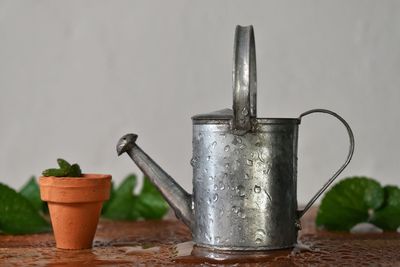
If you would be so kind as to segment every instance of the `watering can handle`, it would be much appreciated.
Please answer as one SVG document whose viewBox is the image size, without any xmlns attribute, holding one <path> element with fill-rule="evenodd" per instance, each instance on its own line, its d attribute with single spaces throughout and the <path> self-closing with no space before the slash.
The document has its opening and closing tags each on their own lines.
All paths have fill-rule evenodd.
<svg viewBox="0 0 400 267">
<path fill-rule="evenodd" d="M 331 115 L 335 117 L 343 123 L 347 130 L 349 136 L 350 144 L 348 154 L 345 162 L 323 186 L 312 198 L 307 204 L 303 210 L 298 211 L 298 217 L 301 218 L 305 213 L 314 203 L 318 198 L 332 183 L 338 176 L 346 167 L 349 163 L 352 157 L 354 150 L 355 143 L 354 140 L 354 136 L 352 131 L 348 123 L 341 117 L 337 114 L 331 111 L 323 109 L 312 109 L 301 114 L 299 118 L 301 120 L 303 117 L 313 113 L 323 113 Z"/>
<path fill-rule="evenodd" d="M 235 32 L 233 66 L 233 115 L 232 128 L 239 134 L 243 134 L 251 130 L 251 118 L 256 118 L 256 93 L 257 89 L 256 66 L 256 56 L 254 35 L 253 26 L 247 26 L 243 27 L 238 25 Z"/>
</svg>

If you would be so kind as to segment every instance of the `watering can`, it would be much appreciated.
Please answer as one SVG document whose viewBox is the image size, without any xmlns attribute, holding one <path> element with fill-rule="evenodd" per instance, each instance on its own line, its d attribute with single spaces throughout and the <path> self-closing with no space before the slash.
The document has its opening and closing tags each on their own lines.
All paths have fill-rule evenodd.
<svg viewBox="0 0 400 267">
<path fill-rule="evenodd" d="M 137 165 L 159 190 L 175 212 L 176 216 L 190 228 L 196 246 L 224 250 L 267 250 L 289 248 L 296 244 L 298 231 L 301 227 L 300 219 L 316 200 L 329 186 L 350 162 L 354 149 L 354 138 L 351 128 L 345 120 L 334 112 L 323 109 L 315 109 L 303 113 L 297 118 L 257 118 L 256 107 L 256 66 L 254 32 L 252 26 L 236 26 L 234 45 L 233 88 L 233 108 L 192 117 L 193 127 L 193 155 L 191 162 L 193 169 L 193 195 L 187 192 L 137 145 L 136 141 L 138 136 L 134 134 L 127 134 L 120 139 L 117 145 L 118 156 L 126 152 Z M 297 159 L 298 129 L 302 118 L 313 113 L 325 113 L 333 116 L 342 122 L 346 128 L 350 139 L 349 152 L 344 163 L 315 195 L 302 210 L 297 207 Z"/>
</svg>

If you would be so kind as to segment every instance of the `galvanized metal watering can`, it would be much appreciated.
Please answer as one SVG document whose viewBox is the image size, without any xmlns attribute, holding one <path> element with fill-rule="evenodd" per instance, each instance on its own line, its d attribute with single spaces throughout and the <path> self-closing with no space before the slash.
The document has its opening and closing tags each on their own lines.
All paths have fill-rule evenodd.
<svg viewBox="0 0 400 267">
<path fill-rule="evenodd" d="M 311 110 L 301 114 L 299 118 L 256 118 L 256 65 L 254 35 L 252 26 L 245 27 L 237 26 L 236 30 L 234 48 L 233 89 L 233 110 L 227 109 L 207 114 L 192 117 L 193 125 L 193 156 L 191 163 L 193 167 L 193 195 L 189 194 L 152 160 L 136 143 L 137 135 L 129 133 L 120 139 L 117 147 L 118 155 L 126 152 L 159 189 L 180 219 L 191 229 L 194 242 L 199 246 L 225 250 L 266 250 L 292 247 L 297 242 L 297 233 L 300 228 L 299 220 L 321 194 L 347 166 L 352 156 L 354 148 L 354 139 L 351 129 L 345 120 L 335 113 L 324 109 Z M 346 161 L 340 168 L 316 194 L 302 210 L 298 210 L 296 190 L 297 184 L 297 155 L 298 129 L 302 118 L 312 113 L 327 113 L 339 119 L 346 127 L 350 140 L 350 146 Z"/>
</svg>

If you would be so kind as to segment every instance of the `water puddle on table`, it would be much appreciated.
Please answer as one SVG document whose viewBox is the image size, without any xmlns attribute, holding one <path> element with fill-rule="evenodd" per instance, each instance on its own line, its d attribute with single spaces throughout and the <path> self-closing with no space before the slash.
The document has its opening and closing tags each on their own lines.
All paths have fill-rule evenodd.
<svg viewBox="0 0 400 267">
<path fill-rule="evenodd" d="M 156 246 L 152 247 L 139 246 L 123 247 L 122 246 L 118 248 L 119 251 L 126 254 L 131 255 L 151 254 L 159 253 L 160 251 L 160 247 Z"/>
<path fill-rule="evenodd" d="M 178 264 L 204 264 L 208 263 L 215 264 L 224 264 L 247 263 L 271 263 L 279 261 L 279 263 L 286 262 L 290 262 L 292 257 L 304 252 L 318 252 L 310 246 L 300 243 L 293 248 L 289 249 L 274 250 L 266 251 L 231 251 L 215 250 L 194 245 L 196 243 L 189 241 L 191 242 L 186 242 L 175 245 L 173 249 L 173 261 Z"/>
</svg>

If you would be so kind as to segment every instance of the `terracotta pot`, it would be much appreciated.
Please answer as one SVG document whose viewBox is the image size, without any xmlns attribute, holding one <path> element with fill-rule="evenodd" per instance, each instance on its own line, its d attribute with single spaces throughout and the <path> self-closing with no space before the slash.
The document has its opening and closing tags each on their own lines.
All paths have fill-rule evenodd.
<svg viewBox="0 0 400 267">
<path fill-rule="evenodd" d="M 84 249 L 91 248 L 102 207 L 104 201 L 109 199 L 111 183 L 111 175 L 95 174 L 83 174 L 83 177 L 74 178 L 72 177 L 40 177 L 39 181 L 41 198 L 44 201 L 48 202 L 49 211 L 57 248 L 66 249 Z"/>
</svg>

